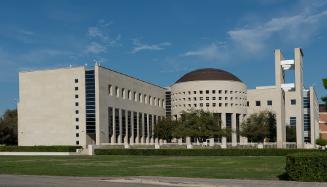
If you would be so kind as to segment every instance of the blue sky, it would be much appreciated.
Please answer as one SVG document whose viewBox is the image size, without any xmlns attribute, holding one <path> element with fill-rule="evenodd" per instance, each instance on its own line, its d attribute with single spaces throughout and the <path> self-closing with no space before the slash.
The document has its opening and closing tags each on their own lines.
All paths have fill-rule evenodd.
<svg viewBox="0 0 327 187">
<path fill-rule="evenodd" d="M 273 51 L 276 47 L 282 49 L 286 58 L 292 59 L 294 47 L 301 47 L 304 52 L 304 77 L 306 86 L 314 85 L 319 97 L 326 93 L 321 84 L 321 78 L 326 77 L 327 61 L 327 1 L 298 1 L 280 0 L 226 1 L 156 0 L 85 1 L 81 0 L 29 1 L 1 0 L 0 6 L 0 113 L 9 108 L 15 108 L 18 97 L 18 71 L 47 68 L 75 66 L 87 64 L 91 67 L 96 60 L 103 65 L 116 70 L 162 86 L 169 86 L 181 76 L 187 72 L 197 68 L 210 67 L 225 69 L 236 75 L 251 88 L 257 86 L 270 85 L 274 83 L 274 60 Z"/>
</svg>

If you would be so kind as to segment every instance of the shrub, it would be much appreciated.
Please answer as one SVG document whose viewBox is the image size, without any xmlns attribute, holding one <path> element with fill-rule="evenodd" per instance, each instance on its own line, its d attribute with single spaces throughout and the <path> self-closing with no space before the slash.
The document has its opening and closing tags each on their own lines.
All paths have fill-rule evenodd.
<svg viewBox="0 0 327 187">
<path fill-rule="evenodd" d="M 312 181 L 321 182 L 326 182 L 327 180 L 327 153 L 320 152 L 315 152 L 313 153 L 300 153 L 288 155 L 286 159 L 286 173 L 289 179 L 292 180 L 301 181 L 314 182 Z"/>
<path fill-rule="evenodd" d="M 140 155 L 149 156 L 156 155 L 177 156 L 285 156 L 289 154 L 303 152 L 317 152 L 320 150 L 298 149 L 96 149 L 95 152 L 96 155 Z"/>
<path fill-rule="evenodd" d="M 75 152 L 77 148 L 78 149 L 80 149 L 83 147 L 79 146 L 0 146 L 0 152 Z"/>
<path fill-rule="evenodd" d="M 322 146 L 326 146 L 327 144 L 327 140 L 319 138 L 319 139 L 316 140 L 316 144 Z"/>
</svg>

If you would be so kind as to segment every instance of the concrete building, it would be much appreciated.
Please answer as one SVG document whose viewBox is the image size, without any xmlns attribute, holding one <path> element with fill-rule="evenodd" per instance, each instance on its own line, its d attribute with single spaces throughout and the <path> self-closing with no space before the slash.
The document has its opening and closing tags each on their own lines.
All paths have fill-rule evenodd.
<svg viewBox="0 0 327 187">
<path fill-rule="evenodd" d="M 325 108 L 325 105 L 324 104 L 320 104 L 319 107 L 319 119 L 320 133 L 320 137 L 323 139 L 327 140 L 327 112 Z"/>
<path fill-rule="evenodd" d="M 294 59 L 285 60 L 280 50 L 275 50 L 275 85 L 248 89 L 245 83 L 231 73 L 218 69 L 209 68 L 196 70 L 186 74 L 169 87 L 164 88 L 97 65 L 93 68 L 80 67 L 28 72 L 21 72 L 19 76 L 20 86 L 20 100 L 18 105 L 19 125 L 19 145 L 82 145 L 95 144 L 99 145 L 110 144 L 154 144 L 156 141 L 153 135 L 153 129 L 159 119 L 165 116 L 179 118 L 182 112 L 192 109 L 203 109 L 214 113 L 222 120 L 222 126 L 233 130 L 231 137 L 214 140 L 210 142 L 230 143 L 234 145 L 247 143 L 247 139 L 239 136 L 236 132 L 240 129 L 240 125 L 247 115 L 260 111 L 269 110 L 276 114 L 277 126 L 277 147 L 285 147 L 286 137 L 286 125 L 296 128 L 296 146 L 300 148 L 314 146 L 316 140 L 319 136 L 319 122 L 317 98 L 313 87 L 305 89 L 303 83 L 303 54 L 301 49 L 296 47 Z M 294 79 L 290 82 L 285 78 L 288 71 L 294 71 Z"/>
<path fill-rule="evenodd" d="M 165 106 L 165 93 L 166 89 L 161 87 L 100 66 L 96 66 L 93 68 L 79 67 L 75 68 L 67 68 L 27 72 L 21 72 L 19 75 L 19 82 L 20 100 L 18 106 L 19 125 L 18 134 L 19 145 L 80 145 L 114 143 L 122 144 L 145 143 L 154 142 L 153 135 L 153 127 L 160 118 L 166 115 Z"/>
</svg>

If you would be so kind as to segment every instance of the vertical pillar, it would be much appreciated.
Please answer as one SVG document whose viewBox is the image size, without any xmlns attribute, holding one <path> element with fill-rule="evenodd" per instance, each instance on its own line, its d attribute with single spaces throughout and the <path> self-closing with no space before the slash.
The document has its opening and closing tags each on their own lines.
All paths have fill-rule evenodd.
<svg viewBox="0 0 327 187">
<path fill-rule="evenodd" d="M 128 129 L 129 131 L 128 126 L 128 110 L 125 110 L 125 124 L 123 124 L 125 127 L 125 131 L 124 144 L 128 144 Z"/>
<path fill-rule="evenodd" d="M 119 129 L 118 142 L 116 143 L 121 144 L 122 142 L 122 111 L 123 110 L 119 109 Z"/>
<path fill-rule="evenodd" d="M 294 52 L 295 54 L 295 61 L 294 59 L 295 67 L 295 82 L 296 102 L 296 129 L 296 134 L 297 148 L 303 148 L 304 146 L 304 117 L 303 98 L 303 76 L 302 59 L 303 53 L 302 55 L 302 50 L 299 48 L 295 48 Z"/>
<path fill-rule="evenodd" d="M 112 125 L 113 123 L 113 127 L 112 130 L 113 128 L 113 133 L 111 137 L 111 144 L 113 144 L 117 143 L 116 140 L 116 125 L 115 116 L 116 116 L 115 112 L 115 108 L 112 108 L 113 112 L 112 116 L 113 114 L 112 121 L 113 119 Z"/>
<path fill-rule="evenodd" d="M 145 143 L 145 139 L 144 134 L 145 130 L 144 123 L 145 125 L 144 121 L 145 123 L 144 116 L 146 114 L 142 113 L 141 117 L 142 116 L 141 122 L 142 120 L 141 129 L 141 144 L 144 144 Z"/>
<path fill-rule="evenodd" d="M 149 132 L 150 128 L 149 130 L 150 127 L 149 120 L 150 117 L 149 116 L 151 115 L 147 114 L 147 119 L 146 117 L 147 123 L 147 128 L 144 130 L 147 131 L 147 136 L 145 137 L 146 139 L 146 144 L 149 144 L 150 143 L 150 139 L 149 141 L 150 137 L 149 139 L 150 135 L 150 130 Z"/>
<path fill-rule="evenodd" d="M 140 132 L 139 134 L 140 130 L 139 132 L 140 127 L 139 120 L 139 114 L 140 113 L 136 112 L 137 122 L 136 124 L 137 128 L 137 133 L 136 131 L 137 135 L 136 133 L 135 143 L 138 144 L 140 141 Z"/>
<path fill-rule="evenodd" d="M 226 113 L 221 113 L 221 120 L 222 124 L 221 125 L 223 129 L 226 129 Z M 227 146 L 227 141 L 226 137 L 222 137 L 222 143 L 221 141 L 222 145 L 222 148 L 226 148 Z"/>
<path fill-rule="evenodd" d="M 236 146 L 237 145 L 237 141 L 236 126 L 236 113 L 232 113 L 232 146 Z"/>
<path fill-rule="evenodd" d="M 130 132 L 131 130 L 130 144 L 133 145 L 134 143 L 134 113 L 135 112 L 131 111 L 131 117 L 130 115 L 131 122 L 130 120 L 131 126 Z"/>
<path fill-rule="evenodd" d="M 149 137 L 151 137 L 150 142 L 152 144 L 154 144 L 154 125 L 155 127 L 154 123 L 155 125 L 154 119 L 154 115 L 151 115 L 152 120 L 150 121 L 152 122 L 151 126 L 152 128 L 151 129 L 151 133 L 150 131 L 151 136 Z"/>
<path fill-rule="evenodd" d="M 275 79 L 276 89 L 278 89 L 278 104 L 276 108 L 276 131 L 277 137 L 276 135 L 277 141 L 277 148 L 282 148 L 284 147 L 284 143 L 286 140 L 286 135 L 285 116 L 285 94 L 281 87 L 282 84 L 284 84 L 284 70 L 282 69 L 281 62 L 284 58 L 282 53 L 280 49 L 276 49 L 275 52 Z"/>
</svg>

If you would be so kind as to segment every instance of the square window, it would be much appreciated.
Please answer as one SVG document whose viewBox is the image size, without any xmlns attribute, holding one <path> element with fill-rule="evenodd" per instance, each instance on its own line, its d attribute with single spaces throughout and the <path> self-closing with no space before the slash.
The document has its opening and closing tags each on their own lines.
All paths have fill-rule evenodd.
<svg viewBox="0 0 327 187">
<path fill-rule="evenodd" d="M 78 83 L 78 79 L 75 79 L 75 83 Z"/>
<path fill-rule="evenodd" d="M 76 127 L 77 131 L 79 128 L 79 126 L 77 124 Z"/>
<path fill-rule="evenodd" d="M 79 103 L 77 102 L 75 102 L 75 106 L 79 106 Z"/>
<path fill-rule="evenodd" d="M 203 103 L 200 103 L 200 107 L 203 107 Z"/>
<path fill-rule="evenodd" d="M 217 92 L 214 90 L 212 90 L 212 94 L 215 94 Z"/>
<path fill-rule="evenodd" d="M 203 91 L 200 91 L 200 94 L 203 94 Z"/>
<path fill-rule="evenodd" d="M 79 118 L 75 118 L 75 121 L 78 122 L 79 120 Z"/>
<path fill-rule="evenodd" d="M 78 91 L 78 87 L 75 87 L 75 91 Z"/>
<path fill-rule="evenodd" d="M 212 103 L 212 106 L 215 107 L 216 107 L 216 103 Z"/>
<path fill-rule="evenodd" d="M 76 141 L 76 145 L 79 145 L 79 141 Z"/>
<path fill-rule="evenodd" d="M 222 103 L 219 103 L 219 107 L 223 106 L 222 105 Z"/>
<path fill-rule="evenodd" d="M 296 105 L 296 99 L 291 99 L 291 105 Z"/>
<path fill-rule="evenodd" d="M 206 94 L 209 94 L 209 90 L 206 90 Z"/>
<path fill-rule="evenodd" d="M 228 103 L 225 103 L 225 107 L 229 106 L 228 105 Z"/>
<path fill-rule="evenodd" d="M 75 110 L 75 114 L 79 114 L 79 110 Z"/>
<path fill-rule="evenodd" d="M 267 103 L 268 106 L 272 106 L 272 100 L 268 100 Z"/>
<path fill-rule="evenodd" d="M 195 94 L 198 92 L 194 91 L 192 92 Z"/>
<path fill-rule="evenodd" d="M 209 100 L 209 97 L 206 97 L 206 100 Z"/>
<path fill-rule="evenodd" d="M 203 100 L 203 97 L 200 97 L 200 100 Z"/>
<path fill-rule="evenodd" d="M 197 104 L 194 104 L 194 107 L 197 107 Z"/>
<path fill-rule="evenodd" d="M 219 90 L 218 93 L 221 94 L 222 92 L 222 90 Z"/>
<path fill-rule="evenodd" d="M 79 96 L 77 95 L 75 95 L 76 100 Z"/>
<path fill-rule="evenodd" d="M 216 97 L 212 97 L 212 100 L 216 100 Z"/>
<path fill-rule="evenodd" d="M 209 103 L 206 103 L 206 107 L 209 107 L 210 106 Z"/>
<path fill-rule="evenodd" d="M 256 101 L 256 106 L 261 106 L 261 102 L 260 101 Z"/>
<path fill-rule="evenodd" d="M 76 133 L 76 137 L 79 137 L 79 133 Z"/>
<path fill-rule="evenodd" d="M 219 97 L 219 100 L 222 100 L 222 97 Z"/>
</svg>

